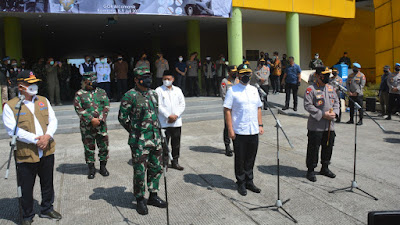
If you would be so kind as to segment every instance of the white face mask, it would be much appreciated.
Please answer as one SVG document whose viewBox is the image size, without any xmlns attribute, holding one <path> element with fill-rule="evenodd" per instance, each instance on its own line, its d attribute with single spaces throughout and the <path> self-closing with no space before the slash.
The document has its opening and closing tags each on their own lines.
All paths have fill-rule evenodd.
<svg viewBox="0 0 400 225">
<path fill-rule="evenodd" d="M 315 59 L 318 59 L 319 57 L 320 56 L 315 56 Z"/>
<path fill-rule="evenodd" d="M 173 82 L 169 80 L 163 80 L 163 85 L 165 85 L 167 87 L 173 86 L 172 85 Z"/>
<path fill-rule="evenodd" d="M 35 84 L 33 84 L 27 87 L 22 85 L 21 86 L 26 88 L 25 92 L 29 95 L 32 96 L 36 95 L 38 92 L 38 86 Z"/>
<path fill-rule="evenodd" d="M 182 62 L 183 60 L 183 58 L 179 58 L 179 61 Z"/>
</svg>

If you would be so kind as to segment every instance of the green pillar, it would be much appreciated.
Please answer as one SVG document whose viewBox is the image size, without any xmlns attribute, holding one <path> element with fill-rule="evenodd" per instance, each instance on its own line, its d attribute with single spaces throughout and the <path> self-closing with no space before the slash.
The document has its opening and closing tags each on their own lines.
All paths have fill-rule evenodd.
<svg viewBox="0 0 400 225">
<path fill-rule="evenodd" d="M 22 57 L 22 47 L 21 28 L 20 19 L 15 17 L 5 17 L 4 20 L 4 32 L 5 50 L 5 54 L 8 56 L 13 59 L 14 58 L 18 60 Z"/>
<path fill-rule="evenodd" d="M 232 12 L 232 16 L 228 21 L 228 52 L 229 60 L 231 65 L 238 65 L 242 64 L 243 60 L 243 48 L 242 27 L 242 14 L 241 9 L 237 7 L 233 7 Z"/>
<path fill-rule="evenodd" d="M 187 59 L 189 59 L 190 54 L 194 52 L 198 52 L 198 57 L 199 61 L 201 58 L 201 54 L 200 29 L 200 21 L 196 20 L 189 20 L 187 24 L 187 44 L 188 54 Z M 198 79 L 200 90 L 201 88 L 201 71 L 199 67 Z"/>
<path fill-rule="evenodd" d="M 287 55 L 289 56 L 293 56 L 295 60 L 295 63 L 300 65 L 300 40 L 299 19 L 299 14 L 297 13 L 288 12 L 287 14 L 286 12 L 286 33 L 287 51 Z"/>
</svg>

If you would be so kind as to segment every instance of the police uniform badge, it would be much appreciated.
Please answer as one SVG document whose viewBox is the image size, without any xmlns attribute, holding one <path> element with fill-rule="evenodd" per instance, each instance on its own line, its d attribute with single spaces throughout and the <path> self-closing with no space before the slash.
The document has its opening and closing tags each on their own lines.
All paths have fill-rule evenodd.
<svg viewBox="0 0 400 225">
<path fill-rule="evenodd" d="M 311 88 L 307 88 L 306 93 L 307 95 L 311 93 L 312 89 Z"/>
<path fill-rule="evenodd" d="M 323 99 L 321 99 L 317 101 L 317 105 L 320 106 L 324 104 L 324 103 Z"/>
</svg>

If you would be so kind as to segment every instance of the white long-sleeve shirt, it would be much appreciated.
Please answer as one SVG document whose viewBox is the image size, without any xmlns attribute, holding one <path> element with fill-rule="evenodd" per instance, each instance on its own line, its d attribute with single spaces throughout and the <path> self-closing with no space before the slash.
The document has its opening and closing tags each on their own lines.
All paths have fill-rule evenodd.
<svg viewBox="0 0 400 225">
<path fill-rule="evenodd" d="M 83 77 L 84 72 L 85 74 L 84 69 L 82 63 L 79 68 L 80 73 Z M 93 69 L 93 72 L 96 72 L 94 65 L 92 65 Z M 89 64 L 85 62 L 86 65 L 89 66 L 91 66 Z"/>
<path fill-rule="evenodd" d="M 100 83 L 105 82 L 109 82 L 111 81 L 110 77 L 111 71 L 111 66 L 107 63 L 98 63 L 96 66 L 97 78 L 97 82 Z"/>
<path fill-rule="evenodd" d="M 159 108 L 159 117 L 162 128 L 171 127 L 182 127 L 182 121 L 181 116 L 185 109 L 185 101 L 183 93 L 179 87 L 174 86 L 170 89 L 163 85 L 156 89 L 158 97 Z M 177 115 L 178 119 L 173 123 L 168 123 L 168 117 L 172 115 Z"/>
<path fill-rule="evenodd" d="M 33 114 L 35 127 L 35 133 L 31 133 L 18 127 L 16 133 L 18 141 L 20 141 L 29 144 L 35 144 L 38 142 L 37 137 L 44 135 L 43 130 L 40 124 L 35 115 L 35 103 L 34 101 L 36 97 L 35 95 L 31 101 L 24 100 L 23 103 L 30 111 Z M 13 111 L 8 104 L 5 104 L 3 111 L 3 122 L 7 132 L 11 136 L 13 136 L 14 129 L 16 124 L 16 120 Z M 46 98 L 47 101 L 49 117 L 49 123 L 47 129 L 46 134 L 50 135 L 53 138 L 58 126 L 58 121 L 50 103 Z M 39 158 L 43 157 L 43 150 L 38 147 Z"/>
</svg>

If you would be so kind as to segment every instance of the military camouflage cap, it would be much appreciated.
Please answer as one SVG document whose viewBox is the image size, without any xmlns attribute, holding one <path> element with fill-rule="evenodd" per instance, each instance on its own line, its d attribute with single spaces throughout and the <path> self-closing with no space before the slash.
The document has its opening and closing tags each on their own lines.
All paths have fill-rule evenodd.
<svg viewBox="0 0 400 225">
<path fill-rule="evenodd" d="M 151 75 L 150 71 L 148 67 L 146 67 L 142 66 L 144 67 L 139 67 L 134 69 L 134 72 L 135 76 Z"/>
<path fill-rule="evenodd" d="M 87 72 L 83 74 L 82 79 L 84 81 L 88 80 L 93 82 L 96 81 L 97 81 L 97 73 L 95 72 Z"/>
</svg>

